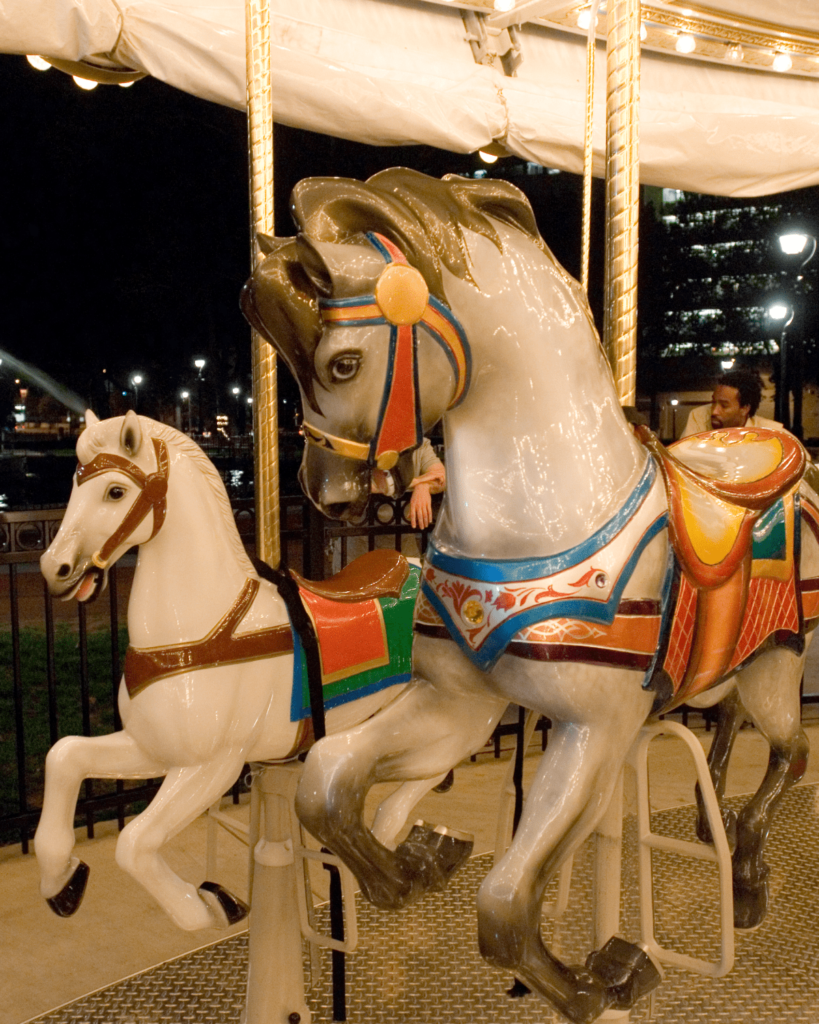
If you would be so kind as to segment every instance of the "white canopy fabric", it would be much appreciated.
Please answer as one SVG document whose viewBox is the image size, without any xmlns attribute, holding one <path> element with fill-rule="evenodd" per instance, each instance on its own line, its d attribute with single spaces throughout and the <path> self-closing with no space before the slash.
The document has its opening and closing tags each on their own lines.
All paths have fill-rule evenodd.
<svg viewBox="0 0 819 1024">
<path fill-rule="evenodd" d="M 585 41 L 580 37 L 526 23 L 520 33 L 523 62 L 514 78 L 474 61 L 459 10 L 408 0 L 270 0 L 275 119 L 290 125 L 377 145 L 426 144 L 461 152 L 477 150 L 496 140 L 524 159 L 575 172 L 581 171 L 585 91 Z M 643 52 L 640 125 L 641 180 L 647 184 L 737 196 L 763 195 L 819 183 L 819 79 L 767 73 Z M 0 0 L 0 52 L 40 54 L 74 60 L 104 55 L 205 99 L 239 108 L 245 106 L 244 0 Z M 819 32 L 819 5 L 813 0 L 754 0 L 754 13 L 759 20 Z M 603 174 L 605 63 L 602 45 L 598 50 L 596 89 L 595 174 Z M 717 0 L 709 6 L 728 12 L 747 8 L 747 0 Z"/>
</svg>

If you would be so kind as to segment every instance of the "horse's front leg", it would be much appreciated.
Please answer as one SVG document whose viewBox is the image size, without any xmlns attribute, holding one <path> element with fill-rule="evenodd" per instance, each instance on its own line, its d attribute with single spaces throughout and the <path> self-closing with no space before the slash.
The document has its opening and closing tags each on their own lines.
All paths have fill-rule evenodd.
<svg viewBox="0 0 819 1024">
<path fill-rule="evenodd" d="M 518 668 L 536 701 L 539 688 L 550 697 L 534 709 L 548 715 L 554 722 L 547 747 L 528 793 L 521 821 L 509 850 L 486 877 L 478 893 L 479 946 L 484 957 L 496 966 L 505 968 L 554 1005 L 570 1021 L 587 1024 L 610 1006 L 622 1009 L 659 982 L 659 974 L 640 948 L 622 942 L 627 957 L 622 970 L 610 962 L 603 971 L 601 956 L 590 957 L 587 967 L 568 967 L 550 952 L 541 939 L 541 910 L 546 886 L 563 861 L 577 850 L 605 814 L 626 755 L 650 710 L 651 694 L 642 690 L 639 675 L 623 670 L 594 671 L 584 666 L 536 667 L 532 662 Z M 538 687 L 537 668 L 555 677 Z"/>
<path fill-rule="evenodd" d="M 509 702 L 489 691 L 485 675 L 474 668 L 451 641 L 418 637 L 414 647 L 415 678 L 397 699 L 370 720 L 344 733 L 325 737 L 310 751 L 296 797 L 296 809 L 302 822 L 313 835 L 343 859 L 356 876 L 366 897 L 377 906 L 391 908 L 403 907 L 430 889 L 440 887 L 472 847 L 447 836 L 412 835 L 394 851 L 379 842 L 365 825 L 363 816 L 366 794 L 374 783 L 383 781 L 434 780 L 485 743 Z"/>
<path fill-rule="evenodd" d="M 146 810 L 129 823 L 119 837 L 116 848 L 116 862 L 150 893 L 179 927 L 186 930 L 196 930 L 209 927 L 222 927 L 242 919 L 247 913 L 246 905 L 218 886 L 211 883 L 199 888 L 179 877 L 158 852 L 166 842 L 181 831 L 225 793 L 239 775 L 245 760 L 246 749 L 242 747 L 227 749 L 200 765 L 170 769 L 159 791 Z"/>
<path fill-rule="evenodd" d="M 760 787 L 738 816 L 736 847 L 733 856 L 734 915 L 736 928 L 754 928 L 764 919 L 768 906 L 768 867 L 764 861 L 764 849 L 776 809 L 783 796 L 806 772 L 809 741 L 801 726 L 801 705 L 799 687 L 805 658 L 784 647 L 779 647 L 762 654 L 738 675 L 741 699 L 749 716 L 770 745 L 769 763 Z"/>
<path fill-rule="evenodd" d="M 42 811 L 35 837 L 35 851 L 41 878 L 41 892 L 55 912 L 61 916 L 69 916 L 76 911 L 83 896 L 88 870 L 78 858 L 72 856 L 75 841 L 74 824 L 75 811 L 80 785 L 87 778 L 152 778 L 165 774 L 166 766 L 149 757 L 127 732 L 122 731 L 110 735 L 92 738 L 76 736 L 65 737 L 52 747 L 46 758 L 45 787 Z"/>
</svg>

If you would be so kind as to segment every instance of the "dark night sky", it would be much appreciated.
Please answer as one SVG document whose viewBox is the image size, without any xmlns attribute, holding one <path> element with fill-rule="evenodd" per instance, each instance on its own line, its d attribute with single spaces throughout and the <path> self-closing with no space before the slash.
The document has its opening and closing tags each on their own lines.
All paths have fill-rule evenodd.
<svg viewBox="0 0 819 1024">
<path fill-rule="evenodd" d="M 3 266 L 0 347 L 42 368 L 86 397 L 102 412 L 102 369 L 125 387 L 133 371 L 141 371 L 147 380 L 140 398 L 141 411 L 157 414 L 193 377 L 192 359 L 199 354 L 208 358 L 208 386 L 220 392 L 220 403 L 232 384 L 249 387 L 249 332 L 238 310 L 238 294 L 248 271 L 249 252 L 245 114 L 194 98 L 148 78 L 127 89 L 103 85 L 87 93 L 56 69 L 38 73 L 20 56 L 0 58 L 0 122 L 4 157 L 1 168 Z M 425 147 L 378 149 L 277 126 L 275 141 L 278 234 L 292 233 L 286 200 L 294 183 L 307 174 L 364 177 L 399 163 L 436 175 L 484 167 L 475 155 L 455 155 Z M 544 236 L 571 272 L 578 273 L 580 180 L 570 175 L 541 176 L 516 183 L 526 184 Z"/>
</svg>

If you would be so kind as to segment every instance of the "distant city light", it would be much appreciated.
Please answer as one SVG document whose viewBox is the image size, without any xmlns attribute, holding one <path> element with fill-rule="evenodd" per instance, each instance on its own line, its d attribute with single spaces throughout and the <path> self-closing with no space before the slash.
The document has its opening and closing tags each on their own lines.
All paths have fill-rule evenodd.
<svg viewBox="0 0 819 1024">
<path fill-rule="evenodd" d="M 680 33 L 678 36 L 675 47 L 678 52 L 686 54 L 693 52 L 696 48 L 696 41 L 693 35 L 689 33 Z"/>
<path fill-rule="evenodd" d="M 772 320 L 784 320 L 788 315 L 790 311 L 788 306 L 781 303 L 775 303 L 768 307 L 768 314 Z"/>
<path fill-rule="evenodd" d="M 240 388 L 236 386 L 235 385 L 232 389 L 231 387 L 231 392 L 234 396 L 238 396 L 240 393 Z"/>
<path fill-rule="evenodd" d="M 672 399 L 671 398 L 670 403 L 672 406 L 677 406 L 678 404 L 678 399 Z"/>
<path fill-rule="evenodd" d="M 50 70 L 51 66 L 49 63 L 40 56 L 36 55 L 27 55 L 26 58 L 30 65 L 36 69 L 42 71 L 46 71 Z"/>
<path fill-rule="evenodd" d="M 190 395 L 191 394 L 187 391 L 182 391 L 180 397 L 184 400 L 185 400 L 189 399 Z"/>
<path fill-rule="evenodd" d="M 197 369 L 202 370 L 206 364 L 206 360 L 200 357 L 194 360 L 194 365 Z"/>
<path fill-rule="evenodd" d="M 721 360 L 721 365 L 722 369 L 727 370 L 731 369 L 735 363 L 734 359 Z"/>
<path fill-rule="evenodd" d="M 138 387 L 143 381 L 143 377 L 139 374 L 135 374 L 132 378 L 132 383 Z"/>
<path fill-rule="evenodd" d="M 97 88 L 98 84 L 97 82 L 82 78 L 78 76 L 72 76 L 73 80 L 77 86 L 84 90 L 89 91 Z"/>
</svg>

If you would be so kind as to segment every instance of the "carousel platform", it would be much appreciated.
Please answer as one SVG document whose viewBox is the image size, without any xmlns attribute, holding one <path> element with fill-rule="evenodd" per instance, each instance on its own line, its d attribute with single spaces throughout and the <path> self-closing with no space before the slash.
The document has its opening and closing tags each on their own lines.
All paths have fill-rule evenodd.
<svg viewBox="0 0 819 1024">
<path fill-rule="evenodd" d="M 508 998 L 512 977 L 485 964 L 476 950 L 475 894 L 491 863 L 491 853 L 474 856 L 445 893 L 429 896 L 417 906 L 396 914 L 379 911 L 359 900 L 359 948 L 347 958 L 347 1019 L 352 1024 L 500 1024 L 507 1021 L 543 1024 L 560 1019 L 538 997 Z M 654 1020 L 666 1024 L 728 1021 L 738 1024 L 816 1024 L 819 1019 L 819 789 L 815 782 L 797 787 L 785 799 L 769 844 L 772 910 L 759 930 L 738 935 L 734 970 L 725 978 L 714 980 L 669 967 L 655 996 L 631 1012 L 632 1021 Z M 244 1004 L 248 935 L 240 933 L 159 965 L 32 1019 L 32 1024 L 239 1024 Z M 657 935 L 663 945 L 707 959 L 718 960 L 716 871 L 712 865 L 655 852 Z M 554 948 L 571 964 L 590 949 L 591 848 L 587 845 L 576 858 L 569 909 L 560 922 L 547 921 L 543 927 Z M 637 938 L 636 869 L 633 818 L 627 818 L 624 841 L 622 935 Z M 684 839 L 694 838 L 694 807 L 665 792 L 667 781 L 656 787 L 672 805 L 652 815 L 653 830 Z M 308 998 L 314 1021 L 333 1021 L 329 953 L 325 952 Z M 471 789 L 469 765 L 459 770 L 456 787 Z M 739 748 L 744 761 L 756 746 L 752 737 Z M 815 748 L 819 743 L 819 726 L 810 727 Z M 740 807 L 743 799 L 732 797 L 728 803 Z M 679 793 L 690 792 L 690 777 Z"/>
</svg>

